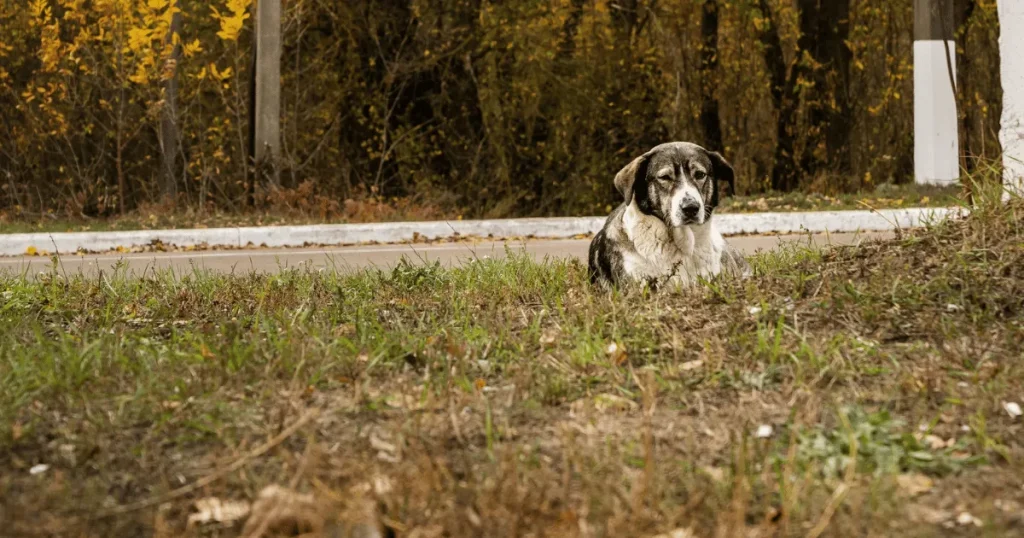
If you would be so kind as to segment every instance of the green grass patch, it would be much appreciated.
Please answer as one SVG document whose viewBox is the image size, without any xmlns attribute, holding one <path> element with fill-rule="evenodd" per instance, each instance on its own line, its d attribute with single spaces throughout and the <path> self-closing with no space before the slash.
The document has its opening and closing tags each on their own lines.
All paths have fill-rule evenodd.
<svg viewBox="0 0 1024 538">
<path fill-rule="evenodd" d="M 291 486 L 331 504 L 327 519 L 345 522 L 354 499 L 367 497 L 393 535 L 653 535 L 684 527 L 704 535 L 842 536 L 879 535 L 941 536 L 978 530 L 956 522 L 963 511 L 978 519 L 989 536 L 1010 536 L 1019 530 L 1021 425 L 1002 405 L 1023 399 L 1024 203 L 982 205 L 965 221 L 941 224 L 887 241 L 821 251 L 791 247 L 754 258 L 755 276 L 747 280 L 718 279 L 677 293 L 603 293 L 591 287 L 580 262 L 482 259 L 454 269 L 409 262 L 388 271 L 346 273 L 289 269 L 278 274 L 148 273 L 143 279 L 123 274 L 66 277 L 58 268 L 40 278 L 0 275 L 0 511 L 13 535 L 238 535 L 241 526 L 185 528 L 191 505 L 198 498 L 251 499 L 267 484 Z M 249 460 L 242 456 L 283 432 L 310 408 L 320 416 Z M 110 515 L 112 508 L 150 499 L 153 505 Z M 205 477 L 216 477 L 201 488 L 172 493 Z"/>
</svg>

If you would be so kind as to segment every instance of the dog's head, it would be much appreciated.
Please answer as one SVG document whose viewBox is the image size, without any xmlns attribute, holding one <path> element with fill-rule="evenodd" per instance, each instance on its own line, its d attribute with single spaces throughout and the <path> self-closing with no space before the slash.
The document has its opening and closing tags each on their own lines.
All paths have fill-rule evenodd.
<svg viewBox="0 0 1024 538">
<path fill-rule="evenodd" d="M 730 164 L 717 152 L 710 152 L 695 144 L 684 142 L 673 142 L 660 145 L 637 158 L 621 170 L 615 177 L 615 185 L 628 204 L 634 197 L 641 212 L 657 217 L 671 227 L 676 227 L 707 222 L 718 204 L 722 182 L 729 183 L 731 193 L 734 186 L 734 172 Z"/>
</svg>

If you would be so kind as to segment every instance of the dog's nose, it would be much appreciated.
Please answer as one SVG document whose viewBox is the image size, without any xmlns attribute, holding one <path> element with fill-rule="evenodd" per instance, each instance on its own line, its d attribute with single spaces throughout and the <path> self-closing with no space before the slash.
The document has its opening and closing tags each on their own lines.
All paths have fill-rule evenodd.
<svg viewBox="0 0 1024 538">
<path fill-rule="evenodd" d="M 696 200 L 688 199 L 683 202 L 681 209 L 684 217 L 688 220 L 696 220 L 698 217 L 700 209 L 700 205 Z"/>
</svg>

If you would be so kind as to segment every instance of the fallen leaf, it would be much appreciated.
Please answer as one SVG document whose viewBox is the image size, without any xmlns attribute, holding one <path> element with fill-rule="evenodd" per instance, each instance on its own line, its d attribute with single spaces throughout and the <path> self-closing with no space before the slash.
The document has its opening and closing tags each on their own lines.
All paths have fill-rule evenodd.
<svg viewBox="0 0 1024 538">
<path fill-rule="evenodd" d="M 908 518 L 912 521 L 920 523 L 925 523 L 937 525 L 949 520 L 953 516 L 949 512 L 932 508 L 927 506 L 914 504 L 907 508 Z"/>
<path fill-rule="evenodd" d="M 545 329 L 540 337 L 539 342 L 542 346 L 547 347 L 552 345 L 556 342 L 558 337 L 561 333 L 556 329 Z"/>
<path fill-rule="evenodd" d="M 774 431 L 772 426 L 767 424 L 762 424 L 757 428 L 755 435 L 758 438 L 767 438 L 772 436 Z"/>
<path fill-rule="evenodd" d="M 216 497 L 207 497 L 195 501 L 194 505 L 196 512 L 188 516 L 187 527 L 191 528 L 195 526 L 212 523 L 231 524 L 248 516 L 250 511 L 250 504 L 245 500 L 233 501 L 223 501 Z"/>
<path fill-rule="evenodd" d="M 47 464 L 38 464 L 33 466 L 29 470 L 30 475 L 37 475 L 46 472 L 51 466 Z"/>
<path fill-rule="evenodd" d="M 251 509 L 251 514 L 242 531 L 241 535 L 247 538 L 257 538 L 265 536 L 282 535 L 294 536 L 305 533 L 319 533 L 324 529 L 326 520 L 323 514 L 323 507 L 317 504 L 312 495 L 299 493 L 276 485 L 264 487 Z"/>
<path fill-rule="evenodd" d="M 274 536 L 309 536 L 313 537 L 348 536 L 366 538 L 382 538 L 383 532 L 376 505 L 372 500 L 362 495 L 373 486 L 353 489 L 345 498 L 343 506 L 336 506 L 316 498 L 310 494 L 303 494 L 273 484 L 263 489 L 252 507 L 251 514 L 240 535 L 246 538 L 260 538 Z"/>
<path fill-rule="evenodd" d="M 666 533 L 656 535 L 651 538 L 696 538 L 696 534 L 689 528 L 678 528 L 673 530 Z"/>
<path fill-rule="evenodd" d="M 369 440 L 371 447 L 376 450 L 378 459 L 391 463 L 396 463 L 402 460 L 398 452 L 398 447 L 394 444 L 382 438 L 375 431 L 370 433 Z"/>
<path fill-rule="evenodd" d="M 956 521 L 959 525 L 963 526 L 972 525 L 976 527 L 981 527 L 982 523 L 980 519 L 974 516 L 968 512 L 962 512 L 957 516 Z"/>
<path fill-rule="evenodd" d="M 615 342 L 608 345 L 605 351 L 614 364 L 620 365 L 625 363 L 628 357 L 625 347 Z"/>
<path fill-rule="evenodd" d="M 997 499 L 994 503 L 995 508 L 1007 513 L 1014 513 L 1023 512 L 1021 504 L 1015 501 L 1011 500 L 1007 500 Z"/>
<path fill-rule="evenodd" d="M 594 397 L 594 401 L 595 409 L 601 412 L 614 411 L 630 411 L 640 408 L 637 403 L 627 398 L 613 394 L 600 394 Z"/>
<path fill-rule="evenodd" d="M 1022 411 L 1021 407 L 1018 403 L 1014 402 L 1003 402 L 1002 404 L 1003 408 L 1011 417 L 1016 418 L 1022 416 Z"/>
<path fill-rule="evenodd" d="M 940 437 L 933 434 L 930 434 L 924 437 L 923 441 L 927 446 L 933 450 L 940 450 L 946 447 L 946 441 Z"/>
<path fill-rule="evenodd" d="M 36 247 L 34 246 L 30 246 L 26 248 L 25 254 L 29 256 L 34 256 L 38 255 L 38 251 Z"/>
<path fill-rule="evenodd" d="M 916 496 L 927 492 L 931 490 L 933 486 L 933 481 L 928 477 L 922 474 L 902 474 L 897 477 L 897 484 L 901 490 L 910 496 Z"/>
<path fill-rule="evenodd" d="M 694 360 L 692 361 L 688 361 L 681 364 L 680 367 L 682 371 L 688 371 L 692 370 L 697 369 L 703 366 L 704 362 L 703 360 Z"/>
<path fill-rule="evenodd" d="M 372 491 L 378 496 L 383 496 L 392 492 L 393 488 L 393 484 L 389 477 L 383 476 L 376 476 L 372 483 Z"/>
</svg>

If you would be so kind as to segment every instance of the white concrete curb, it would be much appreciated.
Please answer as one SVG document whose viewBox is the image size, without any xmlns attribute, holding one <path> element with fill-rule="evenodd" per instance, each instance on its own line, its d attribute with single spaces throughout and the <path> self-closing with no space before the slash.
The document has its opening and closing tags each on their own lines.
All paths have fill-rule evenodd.
<svg viewBox="0 0 1024 538">
<path fill-rule="evenodd" d="M 453 235 L 502 238 L 513 237 L 564 238 L 600 231 L 606 217 L 580 217 L 576 218 L 548 218 L 321 225 L 97 232 L 0 234 L 0 255 L 13 256 L 25 254 L 31 247 L 41 252 L 107 251 L 149 245 L 156 241 L 180 247 L 205 245 L 243 247 L 248 245 L 274 247 L 300 247 L 306 245 L 342 245 L 374 242 L 381 243 L 402 243 L 420 237 L 426 239 L 445 238 Z M 793 212 L 715 215 L 715 222 L 724 235 L 793 233 L 802 231 L 825 232 L 881 231 L 917 227 L 960 213 L 960 208 L 909 208 L 905 209 L 870 211 Z"/>
</svg>

